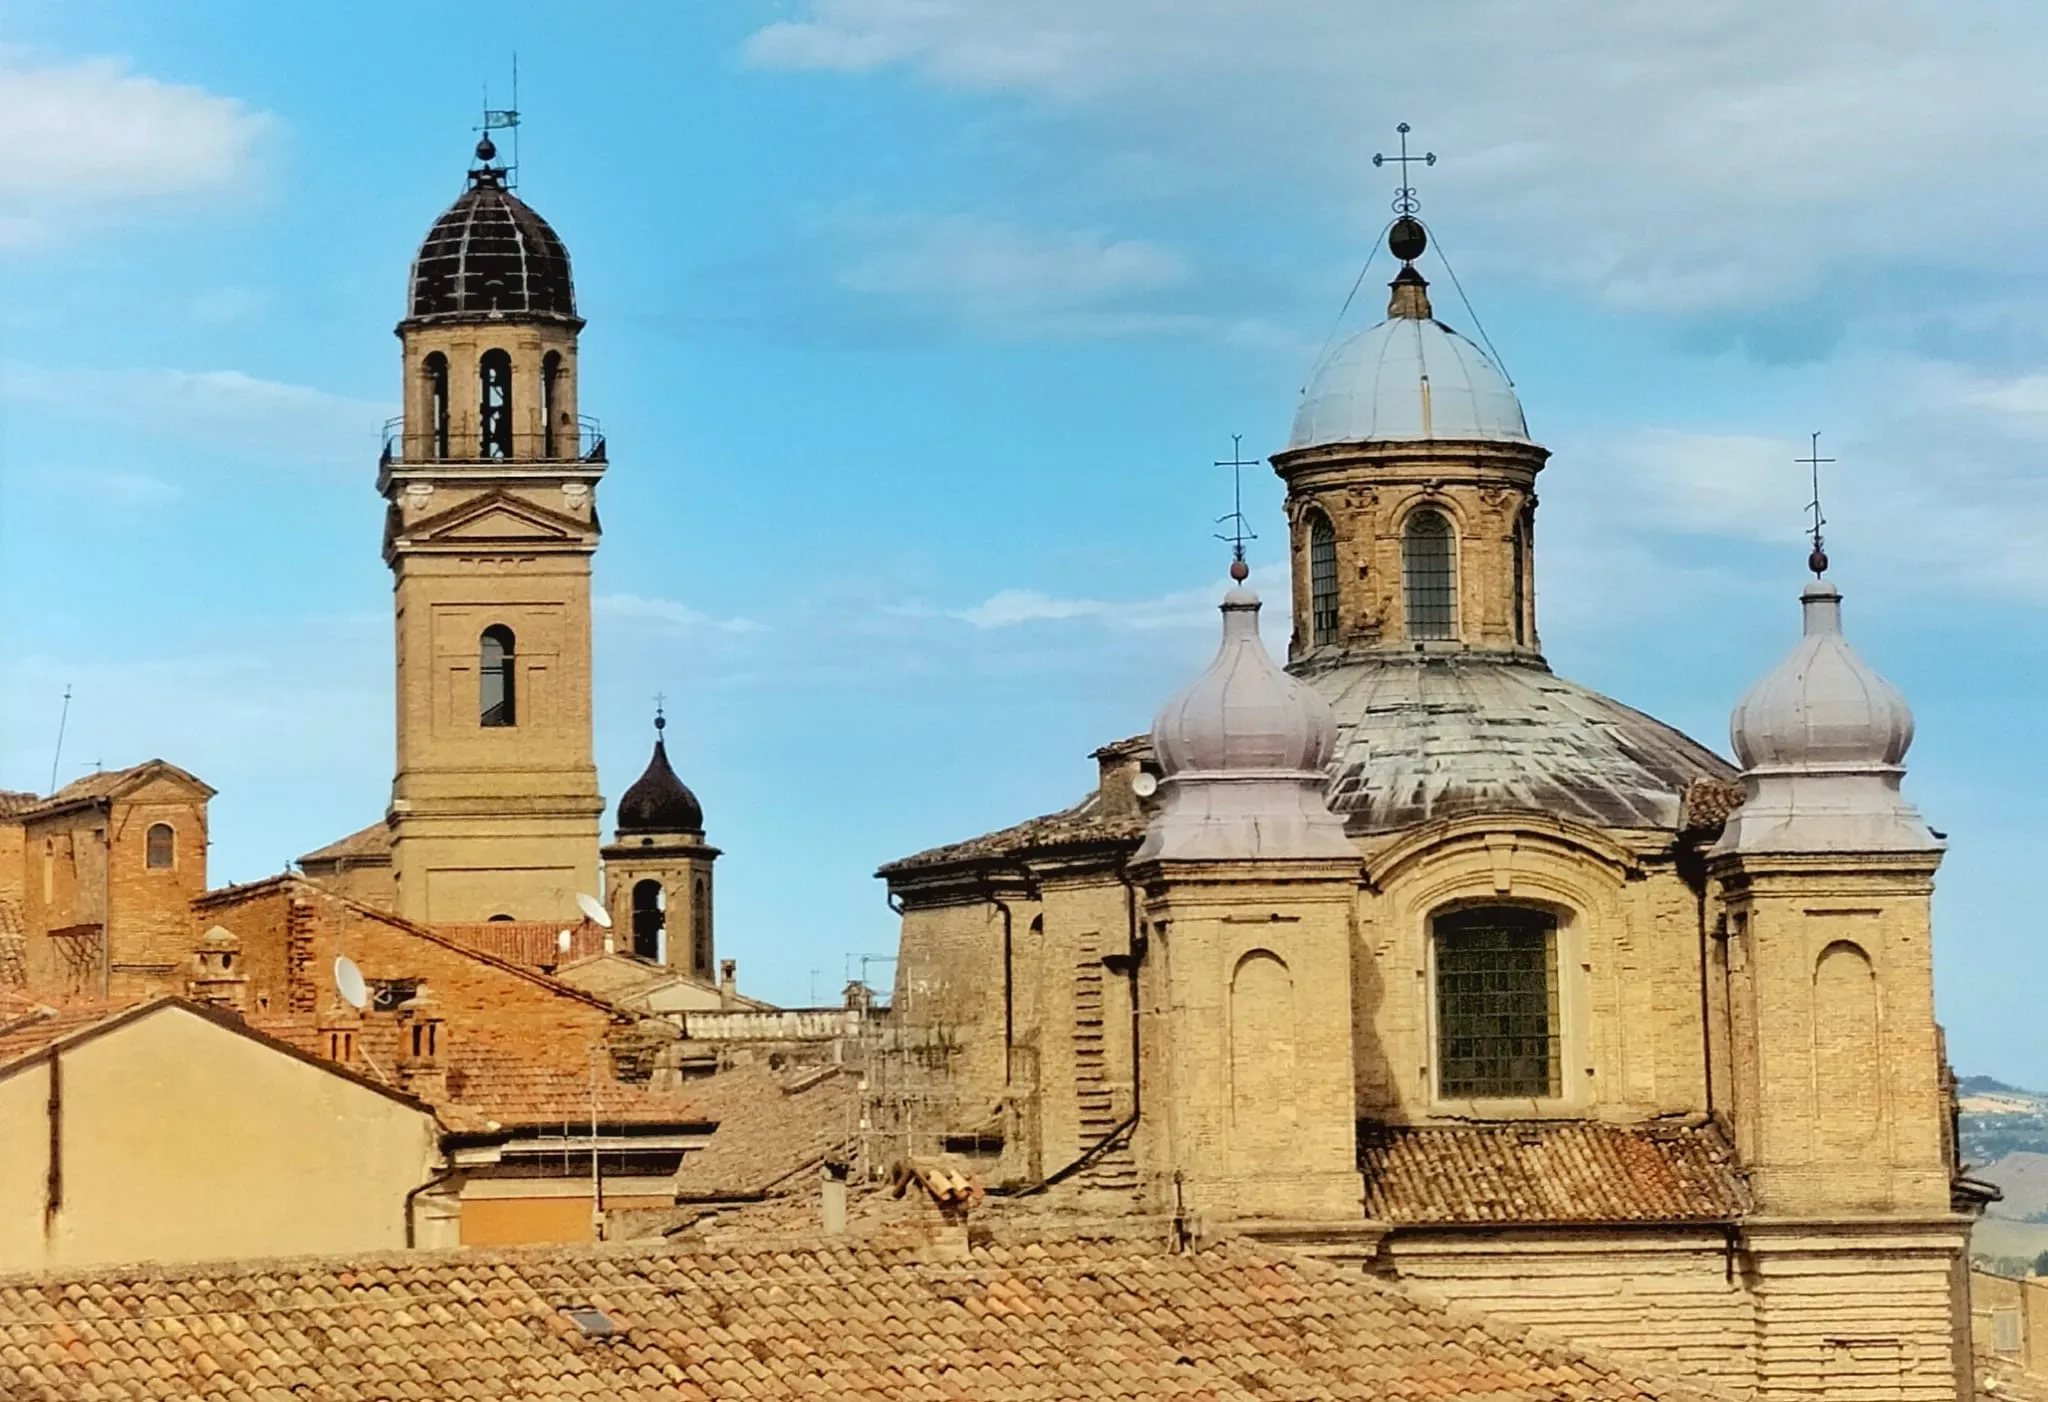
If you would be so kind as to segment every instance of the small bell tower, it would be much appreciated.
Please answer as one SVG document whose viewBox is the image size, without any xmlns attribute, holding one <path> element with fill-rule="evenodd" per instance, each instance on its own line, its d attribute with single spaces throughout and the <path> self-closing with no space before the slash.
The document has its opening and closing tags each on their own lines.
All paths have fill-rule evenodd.
<svg viewBox="0 0 2048 1402">
<path fill-rule="evenodd" d="M 615 841 L 603 849 L 607 907 L 615 930 L 630 931 L 629 951 L 640 959 L 661 963 L 708 986 L 717 967 L 713 923 L 712 867 L 720 852 L 705 842 L 703 807 L 677 776 L 665 752 L 665 717 L 657 702 L 655 746 L 646 770 L 619 800 Z"/>
<path fill-rule="evenodd" d="M 402 351 L 404 416 L 389 427 L 377 484 L 387 503 L 383 554 L 393 573 L 396 635 L 397 761 L 389 816 L 397 913 L 426 922 L 574 920 L 577 893 L 597 890 L 600 798 L 592 747 L 590 569 L 600 536 L 595 490 L 607 467 L 603 438 L 578 412 L 578 317 L 567 250 L 550 226 L 510 188 L 510 172 L 485 134 L 461 197 L 434 223 L 412 267 L 407 315 L 396 328 Z"/>
</svg>

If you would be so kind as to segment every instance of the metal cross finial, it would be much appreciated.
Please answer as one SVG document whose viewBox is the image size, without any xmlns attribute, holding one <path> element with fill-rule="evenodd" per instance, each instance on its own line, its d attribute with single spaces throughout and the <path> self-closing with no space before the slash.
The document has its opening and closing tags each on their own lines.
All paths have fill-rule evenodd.
<svg viewBox="0 0 2048 1402">
<path fill-rule="evenodd" d="M 1810 468 L 1812 476 L 1812 497 L 1807 509 L 1812 516 L 1810 531 L 1812 546 L 1808 563 L 1810 570 L 1818 577 L 1824 574 L 1828 566 L 1828 558 L 1824 550 L 1823 530 L 1826 520 L 1822 511 L 1819 481 L 1819 466 L 1837 461 L 1830 457 L 1821 457 L 1818 453 L 1819 431 L 1811 433 L 1809 456 L 1794 460 Z"/>
<path fill-rule="evenodd" d="M 1419 201 L 1409 179 L 1408 165 L 1419 162 L 1427 167 L 1436 164 L 1437 156 L 1431 151 L 1418 156 L 1408 155 L 1407 139 L 1412 127 L 1404 121 L 1396 127 L 1400 140 L 1400 154 L 1394 157 L 1377 152 L 1372 159 L 1375 168 L 1391 162 L 1398 165 L 1401 179 L 1392 208 L 1398 215 L 1413 216 L 1419 209 Z"/>
<path fill-rule="evenodd" d="M 656 709 L 655 726 L 658 732 L 662 731 L 665 727 L 666 722 L 664 713 L 665 693 L 657 692 L 654 697 Z"/>
<path fill-rule="evenodd" d="M 1229 534 L 1217 533 L 1215 538 L 1232 543 L 1233 557 L 1230 573 L 1234 580 L 1241 582 L 1248 577 L 1249 569 L 1245 559 L 1245 541 L 1257 539 L 1256 533 L 1251 531 L 1242 510 L 1242 467 L 1257 466 L 1256 462 L 1242 459 L 1241 448 L 1241 434 L 1233 434 L 1233 457 L 1228 460 L 1216 460 L 1213 465 L 1233 468 L 1233 512 L 1217 518 L 1216 524 L 1232 523 L 1233 529 Z"/>
</svg>

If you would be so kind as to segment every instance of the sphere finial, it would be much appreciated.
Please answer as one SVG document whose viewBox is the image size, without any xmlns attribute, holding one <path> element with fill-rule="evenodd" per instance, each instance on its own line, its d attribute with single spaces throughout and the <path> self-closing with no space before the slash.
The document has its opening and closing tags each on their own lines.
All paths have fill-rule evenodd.
<svg viewBox="0 0 2048 1402">
<path fill-rule="evenodd" d="M 496 159 L 497 149 L 487 132 L 480 138 L 475 151 L 476 159 L 487 163 Z"/>
<path fill-rule="evenodd" d="M 1388 246 L 1391 253 L 1405 262 L 1412 262 L 1427 249 L 1427 233 L 1422 223 L 1411 215 L 1403 214 L 1394 221 L 1390 228 L 1388 236 Z"/>
<path fill-rule="evenodd" d="M 1250 574 L 1249 566 L 1242 557 L 1233 559 L 1229 568 L 1230 577 L 1237 583 L 1243 584 Z"/>
</svg>

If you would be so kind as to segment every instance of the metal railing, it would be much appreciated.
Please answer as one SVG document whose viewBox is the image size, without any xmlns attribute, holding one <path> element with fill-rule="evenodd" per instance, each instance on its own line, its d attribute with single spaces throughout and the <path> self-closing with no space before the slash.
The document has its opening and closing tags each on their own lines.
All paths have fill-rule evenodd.
<svg viewBox="0 0 2048 1402">
<path fill-rule="evenodd" d="M 604 434 L 599 419 L 579 414 L 575 434 L 557 432 L 553 434 L 516 432 L 510 435 L 510 453 L 488 453 L 469 451 L 474 445 L 451 433 L 447 453 L 436 452 L 431 432 L 406 433 L 403 415 L 388 419 L 383 426 L 381 459 L 384 463 L 522 461 L 605 461 L 606 455 Z"/>
</svg>

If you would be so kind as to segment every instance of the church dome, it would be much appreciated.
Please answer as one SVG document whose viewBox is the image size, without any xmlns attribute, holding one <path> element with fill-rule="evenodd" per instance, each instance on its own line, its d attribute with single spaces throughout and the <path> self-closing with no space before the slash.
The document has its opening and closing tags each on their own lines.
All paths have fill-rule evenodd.
<svg viewBox="0 0 2048 1402">
<path fill-rule="evenodd" d="M 1334 711 L 1338 735 L 1328 801 L 1354 835 L 1394 832 L 1453 817 L 1514 811 L 1543 813 L 1599 828 L 1674 830 L 1680 825 L 1682 795 L 1698 779 L 1731 781 L 1736 773 L 1725 760 L 1670 726 L 1525 659 L 1391 655 L 1356 659 L 1303 675 Z"/>
<path fill-rule="evenodd" d="M 1913 739 L 1913 716 L 1903 696 L 1855 653 L 1841 633 L 1840 592 L 1825 580 L 1816 580 L 1803 590 L 1804 636 L 1788 657 L 1745 695 L 1731 717 L 1731 743 L 1745 769 L 1863 768 L 1901 765 Z"/>
<path fill-rule="evenodd" d="M 506 186 L 506 170 L 491 163 L 496 150 L 487 138 L 478 145 L 479 165 L 470 171 L 468 188 L 433 225 L 412 264 L 407 313 L 411 320 L 460 319 L 500 314 L 575 320 L 576 314 L 569 256 L 563 242 L 545 220 Z"/>
<path fill-rule="evenodd" d="M 638 834 L 703 833 L 703 811 L 697 798 L 679 779 L 668 760 L 663 739 L 658 734 L 653 753 L 646 769 L 619 800 L 616 827 L 619 835 Z M 658 728 L 666 723 L 657 719 Z"/>
<path fill-rule="evenodd" d="M 1259 597 L 1242 586 L 1230 590 L 1222 603 L 1223 641 L 1215 660 L 1194 683 L 1167 702 L 1156 717 L 1153 732 L 1155 749 L 1166 774 L 1260 771 L 1320 772 L 1329 761 L 1335 740 L 1335 723 L 1327 703 L 1272 662 L 1258 633 Z"/>
<path fill-rule="evenodd" d="M 1530 441 L 1519 400 L 1503 374 L 1477 346 L 1435 319 L 1394 317 L 1348 339 L 1315 371 L 1298 408 L 1288 446 L 1292 449 L 1359 441 L 1483 440 L 1525 443 Z"/>
</svg>

